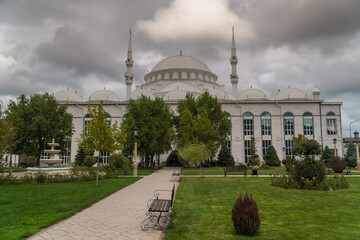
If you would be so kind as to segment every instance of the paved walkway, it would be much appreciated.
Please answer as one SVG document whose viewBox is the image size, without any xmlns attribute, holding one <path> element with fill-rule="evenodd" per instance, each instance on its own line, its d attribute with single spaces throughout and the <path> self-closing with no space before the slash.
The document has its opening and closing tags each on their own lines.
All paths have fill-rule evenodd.
<svg viewBox="0 0 360 240">
<path fill-rule="evenodd" d="M 147 203 L 149 199 L 153 198 L 154 191 L 158 189 L 167 189 L 171 190 L 174 183 L 170 181 L 172 174 L 176 168 L 164 168 L 150 175 L 143 178 L 135 183 L 120 190 L 70 218 L 52 226 L 29 238 L 32 240 L 107 240 L 156 240 L 160 239 L 161 231 L 152 229 L 145 231 L 141 231 L 141 222 L 146 219 L 145 213 L 147 209 Z M 178 185 L 176 182 L 176 189 Z"/>
</svg>

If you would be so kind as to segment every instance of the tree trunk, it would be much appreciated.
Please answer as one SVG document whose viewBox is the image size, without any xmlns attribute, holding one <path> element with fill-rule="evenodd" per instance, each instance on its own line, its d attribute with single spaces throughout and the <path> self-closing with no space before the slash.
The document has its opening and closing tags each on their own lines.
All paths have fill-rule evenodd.
<svg viewBox="0 0 360 240">
<path fill-rule="evenodd" d="M 98 183 L 99 173 L 99 165 L 100 153 L 100 149 L 99 152 L 97 160 L 97 164 L 96 177 L 96 189 L 98 187 Z"/>
</svg>

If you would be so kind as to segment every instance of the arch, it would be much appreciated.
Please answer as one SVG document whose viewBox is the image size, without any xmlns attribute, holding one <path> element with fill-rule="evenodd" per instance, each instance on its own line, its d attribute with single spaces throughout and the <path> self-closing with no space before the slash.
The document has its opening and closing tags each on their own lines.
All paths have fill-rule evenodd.
<svg viewBox="0 0 360 240">
<path fill-rule="evenodd" d="M 309 112 L 306 112 L 302 115 L 305 117 L 312 117 L 313 115 L 313 114 Z"/>
<path fill-rule="evenodd" d="M 293 117 L 294 116 L 293 113 L 289 112 L 285 112 L 287 113 L 284 113 L 284 117 L 291 117 L 289 116 Z"/>
<path fill-rule="evenodd" d="M 271 114 L 268 112 L 263 112 L 261 115 L 261 117 L 271 117 Z"/>
<path fill-rule="evenodd" d="M 253 114 L 250 112 L 245 112 L 243 115 L 243 117 L 253 117 Z"/>
<path fill-rule="evenodd" d="M 325 115 L 328 116 L 335 116 L 335 113 L 331 111 L 330 111 Z"/>
</svg>

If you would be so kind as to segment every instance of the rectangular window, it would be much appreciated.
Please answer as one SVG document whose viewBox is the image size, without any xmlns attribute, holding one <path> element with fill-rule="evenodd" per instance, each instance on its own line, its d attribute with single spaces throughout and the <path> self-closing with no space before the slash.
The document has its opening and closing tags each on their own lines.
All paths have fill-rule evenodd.
<svg viewBox="0 0 360 240">
<path fill-rule="evenodd" d="M 244 151 L 245 163 L 249 163 L 248 162 L 250 155 L 250 151 L 251 141 L 247 140 L 245 141 L 244 142 Z"/>
<path fill-rule="evenodd" d="M 294 143 L 292 140 L 286 140 L 285 143 L 285 152 L 286 156 L 291 156 L 289 157 L 293 158 L 293 154 L 292 151 Z"/>
<path fill-rule="evenodd" d="M 262 141 L 262 151 L 263 157 L 264 157 L 268 148 L 271 144 L 271 140 L 266 140 Z"/>
<path fill-rule="evenodd" d="M 107 164 L 108 162 L 108 156 L 109 156 L 107 152 L 100 152 L 100 157 L 99 162 L 102 164 Z"/>
<path fill-rule="evenodd" d="M 244 135 L 253 135 L 253 119 L 244 119 Z"/>
<path fill-rule="evenodd" d="M 84 120 L 84 130 L 85 134 L 88 134 L 89 132 L 87 127 L 88 123 L 92 120 Z"/>
<path fill-rule="evenodd" d="M 262 135 L 271 135 L 271 119 L 261 119 L 261 129 Z"/>
<path fill-rule="evenodd" d="M 313 135 L 313 119 L 303 119 L 303 123 L 304 135 Z"/>
<path fill-rule="evenodd" d="M 284 134 L 287 135 L 294 135 L 294 120 L 292 119 L 284 119 Z"/>
<path fill-rule="evenodd" d="M 336 119 L 326 119 L 327 133 L 329 135 L 336 135 L 337 133 Z"/>
<path fill-rule="evenodd" d="M 71 151 L 71 142 L 68 142 L 66 146 L 64 154 L 61 155 L 61 156 L 62 161 L 63 159 L 62 164 L 64 164 L 68 165 L 70 163 L 69 159 L 70 161 Z"/>
</svg>

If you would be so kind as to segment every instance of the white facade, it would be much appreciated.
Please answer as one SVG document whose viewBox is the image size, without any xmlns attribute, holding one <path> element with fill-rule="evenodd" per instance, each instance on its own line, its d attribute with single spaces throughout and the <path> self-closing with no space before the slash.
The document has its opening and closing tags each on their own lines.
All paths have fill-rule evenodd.
<svg viewBox="0 0 360 240">
<path fill-rule="evenodd" d="M 280 159 L 284 159 L 286 154 L 290 153 L 292 142 L 292 137 L 303 133 L 307 138 L 316 140 L 324 147 L 334 148 L 333 141 L 336 137 L 338 155 L 343 157 L 341 121 L 341 102 L 326 102 L 320 99 L 320 90 L 314 89 L 312 98 L 307 98 L 306 94 L 297 89 L 287 88 L 280 91 L 270 99 L 263 91 L 256 89 L 249 89 L 237 94 L 237 88 L 238 78 L 236 72 L 237 61 L 234 40 L 233 41 L 230 62 L 232 66 L 232 72 L 229 77 L 233 87 L 232 95 L 224 91 L 224 86 L 217 83 L 218 78 L 202 61 L 190 56 L 174 56 L 164 59 L 155 66 L 152 71 L 144 76 L 145 83 L 140 86 L 136 86 L 136 90 L 129 93 L 129 88 L 127 87 L 127 99 L 122 101 L 115 92 L 107 90 L 102 90 L 94 92 L 88 99 L 84 99 L 75 92 L 69 90 L 57 92 L 54 97 L 62 104 L 68 104 L 68 112 L 72 114 L 75 131 L 71 144 L 71 161 L 74 161 L 78 149 L 77 142 L 85 126 L 88 105 L 96 105 L 103 101 L 105 111 L 109 113 L 112 124 L 116 121 L 120 124 L 124 115 L 128 99 L 136 99 L 143 95 L 151 98 L 160 97 L 168 104 L 176 114 L 177 101 L 185 98 L 186 94 L 190 93 L 197 97 L 206 91 L 212 96 L 217 98 L 222 105 L 223 110 L 229 113 L 231 119 L 232 127 L 230 139 L 231 151 L 237 163 L 247 163 L 246 150 L 252 136 L 256 139 L 257 153 L 262 159 L 264 150 L 270 144 L 274 146 Z M 132 50 L 130 41 L 126 64 L 129 70 L 125 75 L 127 86 L 131 87 L 132 83 Z M 161 160 L 166 160 L 167 154 Z"/>
</svg>

